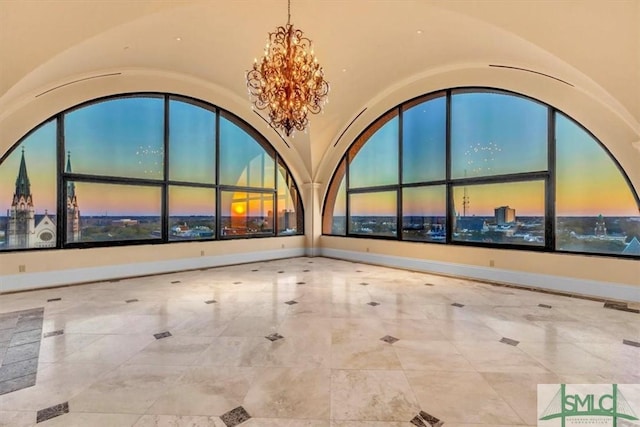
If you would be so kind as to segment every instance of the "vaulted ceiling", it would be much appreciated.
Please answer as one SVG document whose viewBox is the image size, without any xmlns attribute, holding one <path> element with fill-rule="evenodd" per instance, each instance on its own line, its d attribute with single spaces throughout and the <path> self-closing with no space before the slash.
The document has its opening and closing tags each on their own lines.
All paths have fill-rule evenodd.
<svg viewBox="0 0 640 427">
<path fill-rule="evenodd" d="M 166 0 L 50 1 L 0 0 L 0 155 L 31 128 L 61 109 L 98 95 L 137 90 L 177 90 L 227 108 L 258 128 L 283 154 L 304 182 L 325 181 L 348 144 L 368 123 L 395 104 L 424 92 L 453 86 L 482 85 L 515 90 L 548 102 L 585 124 L 627 165 L 633 182 L 640 183 L 640 168 L 632 165 L 640 159 L 640 113 L 640 0 L 595 0 L 531 1 L 491 0 L 291 0 L 292 22 L 314 41 L 315 51 L 331 84 L 330 101 L 323 114 L 311 118 L 311 130 L 285 142 L 252 112 L 247 95 L 244 73 L 261 53 L 268 33 L 287 21 L 287 0 Z M 181 81 L 183 85 L 160 85 L 161 80 Z"/>
</svg>

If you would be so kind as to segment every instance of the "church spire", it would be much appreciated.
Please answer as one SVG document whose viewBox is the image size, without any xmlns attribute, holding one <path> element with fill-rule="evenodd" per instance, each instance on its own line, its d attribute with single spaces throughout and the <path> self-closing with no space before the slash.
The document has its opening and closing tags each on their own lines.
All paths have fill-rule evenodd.
<svg viewBox="0 0 640 427">
<path fill-rule="evenodd" d="M 22 156 L 18 175 L 16 180 L 16 184 L 15 197 L 19 198 L 24 196 L 25 200 L 31 196 L 30 187 L 30 183 L 27 172 L 25 157 L 23 147 L 22 152 Z"/>
<path fill-rule="evenodd" d="M 75 196 L 75 185 L 73 182 L 69 182 L 67 186 L 67 197 L 72 200 Z M 66 166 L 66 173 L 72 173 L 71 163 L 70 156 L 70 151 L 68 151 L 67 161 Z"/>
</svg>

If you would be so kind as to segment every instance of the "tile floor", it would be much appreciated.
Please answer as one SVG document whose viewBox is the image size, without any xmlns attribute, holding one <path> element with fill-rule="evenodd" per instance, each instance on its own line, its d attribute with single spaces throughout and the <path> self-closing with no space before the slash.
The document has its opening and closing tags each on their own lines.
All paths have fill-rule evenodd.
<svg viewBox="0 0 640 427">
<path fill-rule="evenodd" d="M 0 361 L 0 426 L 15 426 L 151 426 L 382 427 L 429 426 L 443 422 L 448 426 L 536 426 L 536 386 L 540 383 L 640 383 L 640 316 L 637 305 L 602 307 L 604 303 L 432 275 L 322 258 L 298 258 L 4 295 L 0 295 L 0 352 L 3 358 L 9 349 L 18 356 Z M 21 346 L 37 347 L 40 353 L 20 352 Z M 640 399 L 640 386 L 636 387 L 630 399 Z M 14 385 L 26 376 L 25 389 Z M 37 363 L 36 385 L 31 381 Z M 36 318 L 41 307 L 45 316 Z"/>
</svg>

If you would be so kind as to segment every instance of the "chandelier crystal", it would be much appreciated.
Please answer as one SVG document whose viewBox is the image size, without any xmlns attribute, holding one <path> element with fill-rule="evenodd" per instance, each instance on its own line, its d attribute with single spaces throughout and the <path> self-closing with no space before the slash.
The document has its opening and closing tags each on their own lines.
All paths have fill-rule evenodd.
<svg viewBox="0 0 640 427">
<path fill-rule="evenodd" d="M 311 40 L 304 36 L 303 32 L 290 24 L 290 0 L 288 0 L 288 17 L 286 26 L 278 26 L 274 32 L 269 33 L 268 39 L 262 58 L 254 60 L 253 68 L 247 73 L 247 85 L 251 100 L 257 110 L 268 110 L 270 124 L 277 130 L 281 128 L 288 137 L 296 130 L 304 131 L 309 123 L 307 116 L 309 112 L 316 114 L 322 110 L 329 90 L 329 84 L 324 78 L 324 72 L 314 54 Z"/>
</svg>

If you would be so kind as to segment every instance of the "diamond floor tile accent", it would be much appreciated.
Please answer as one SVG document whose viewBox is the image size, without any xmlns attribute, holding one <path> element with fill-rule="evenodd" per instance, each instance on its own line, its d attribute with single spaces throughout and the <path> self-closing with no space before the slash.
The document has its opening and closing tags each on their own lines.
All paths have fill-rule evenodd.
<svg viewBox="0 0 640 427">
<path fill-rule="evenodd" d="M 410 422 L 414 425 L 420 427 L 440 427 L 445 423 L 440 420 L 432 415 L 429 414 L 424 411 L 420 411 L 420 413 L 413 418 Z"/>
<path fill-rule="evenodd" d="M 398 341 L 399 341 L 399 339 L 389 335 L 387 335 L 379 339 L 390 344 L 392 344 Z"/>
<path fill-rule="evenodd" d="M 69 412 L 69 406 L 67 402 L 62 403 L 37 411 L 36 423 L 39 423 L 60 416 Z"/>
<path fill-rule="evenodd" d="M 640 342 L 633 341 L 631 340 L 623 339 L 623 344 L 629 345 L 631 346 L 640 347 Z"/>
<path fill-rule="evenodd" d="M 368 303 L 367 304 L 371 306 L 376 306 L 380 305 L 380 303 L 373 301 Z"/>
<path fill-rule="evenodd" d="M 459 307 L 460 308 L 464 307 L 464 304 L 458 303 L 452 303 L 451 306 Z"/>
<path fill-rule="evenodd" d="M 362 282 L 360 283 L 359 284 L 359 285 L 363 286 L 367 286 L 370 284 L 366 282 Z"/>
<path fill-rule="evenodd" d="M 60 301 L 63 299 L 59 297 L 57 298 L 55 298 L 47 299 L 47 302 L 51 302 Z"/>
<path fill-rule="evenodd" d="M 138 301 L 140 300 L 136 299 L 130 299 L 125 301 L 127 303 L 139 302 Z"/>
<path fill-rule="evenodd" d="M 241 281 L 237 281 L 232 283 L 237 285 L 238 284 L 242 284 L 242 282 Z"/>
<path fill-rule="evenodd" d="M 431 287 L 435 286 L 434 284 L 430 283 L 424 283 L 424 286 L 427 286 Z"/>
<path fill-rule="evenodd" d="M 64 332 L 64 330 L 62 329 L 54 331 L 45 333 L 42 338 L 46 338 L 54 336 L 62 335 Z"/>
<path fill-rule="evenodd" d="M 205 301 L 205 304 L 212 304 L 217 302 L 218 301 L 211 299 L 213 300 L 209 300 Z"/>
<path fill-rule="evenodd" d="M 538 304 L 538 307 L 551 309 L 552 307 L 551 305 L 543 304 Z"/>
<path fill-rule="evenodd" d="M 181 283 L 181 281 L 179 280 L 175 280 L 170 282 L 173 284 Z"/>
<path fill-rule="evenodd" d="M 264 337 L 271 341 L 276 341 L 284 338 L 283 336 L 277 333 L 274 333 Z"/>
<path fill-rule="evenodd" d="M 220 418 L 224 423 L 228 427 L 234 427 L 250 419 L 251 417 L 245 409 L 241 406 L 240 406 L 220 416 Z"/>
<path fill-rule="evenodd" d="M 291 301 L 286 301 L 285 304 L 290 305 L 298 304 L 298 302 L 294 300 L 289 300 Z"/>
<path fill-rule="evenodd" d="M 285 272 L 283 271 L 279 271 L 276 273 L 280 273 L 280 274 Z"/>
<path fill-rule="evenodd" d="M 517 346 L 519 343 L 519 341 L 504 337 L 499 341 L 502 343 L 508 344 L 513 346 Z"/>
<path fill-rule="evenodd" d="M 163 332 L 154 334 L 154 337 L 157 339 L 161 339 L 172 336 L 172 334 L 168 331 Z"/>
<path fill-rule="evenodd" d="M 307 283 L 303 281 L 302 281 L 296 282 L 297 285 L 303 285 Z"/>
<path fill-rule="evenodd" d="M 613 302 L 605 302 L 603 307 L 605 308 L 628 312 L 637 314 L 640 313 L 640 310 L 638 309 L 629 308 L 627 303 Z"/>
</svg>

